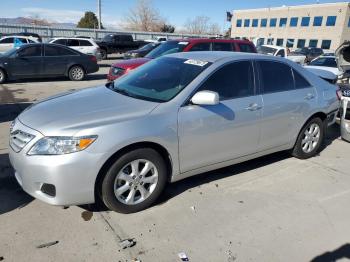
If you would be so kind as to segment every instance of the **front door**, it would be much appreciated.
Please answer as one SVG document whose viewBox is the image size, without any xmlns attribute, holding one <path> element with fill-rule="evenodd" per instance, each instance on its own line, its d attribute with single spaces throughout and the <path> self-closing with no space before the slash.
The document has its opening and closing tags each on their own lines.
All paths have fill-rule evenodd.
<svg viewBox="0 0 350 262">
<path fill-rule="evenodd" d="M 219 105 L 203 106 L 189 104 L 180 108 L 178 115 L 178 126 L 180 170 L 184 172 L 251 154 L 256 152 L 258 148 L 260 131 L 260 123 L 262 104 L 261 96 L 256 95 L 254 80 L 254 71 L 251 62 L 247 61 L 242 61 L 229 64 L 224 66 L 211 75 L 201 86 L 197 91 L 209 90 L 217 92 L 220 97 L 220 101 Z"/>
<path fill-rule="evenodd" d="M 34 45 L 30 46 L 24 46 L 17 51 L 9 60 L 9 65 L 10 71 L 13 76 L 17 78 L 30 78 L 37 77 L 42 75 L 43 68 L 42 59 L 42 45 Z"/>
</svg>

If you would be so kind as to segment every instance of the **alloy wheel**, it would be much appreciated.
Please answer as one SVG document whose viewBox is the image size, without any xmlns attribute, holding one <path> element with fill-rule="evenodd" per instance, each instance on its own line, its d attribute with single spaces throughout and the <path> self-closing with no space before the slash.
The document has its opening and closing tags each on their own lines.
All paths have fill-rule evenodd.
<svg viewBox="0 0 350 262">
<path fill-rule="evenodd" d="M 309 153 L 313 151 L 317 146 L 320 140 L 321 132 L 320 126 L 318 124 L 314 123 L 313 123 L 305 130 L 303 138 L 301 142 L 302 149 L 305 153 Z"/>
</svg>

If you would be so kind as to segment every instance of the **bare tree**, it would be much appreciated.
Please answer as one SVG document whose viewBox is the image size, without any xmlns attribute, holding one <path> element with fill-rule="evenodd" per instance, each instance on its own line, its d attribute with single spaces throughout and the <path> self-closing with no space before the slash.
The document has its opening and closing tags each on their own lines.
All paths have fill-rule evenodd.
<svg viewBox="0 0 350 262">
<path fill-rule="evenodd" d="M 210 34 L 215 35 L 220 34 L 221 30 L 220 31 L 220 26 L 216 23 L 212 23 L 210 22 L 210 18 L 206 16 L 198 16 L 192 19 L 187 19 L 187 20 L 184 26 L 186 32 L 192 34 Z"/>
<path fill-rule="evenodd" d="M 164 18 L 162 18 L 157 9 L 153 5 L 152 0 L 138 0 L 138 1 L 135 7 L 131 8 L 125 18 L 126 23 L 125 24 L 125 28 L 130 30 L 151 31 L 160 31 L 160 30 L 166 22 Z"/>
</svg>

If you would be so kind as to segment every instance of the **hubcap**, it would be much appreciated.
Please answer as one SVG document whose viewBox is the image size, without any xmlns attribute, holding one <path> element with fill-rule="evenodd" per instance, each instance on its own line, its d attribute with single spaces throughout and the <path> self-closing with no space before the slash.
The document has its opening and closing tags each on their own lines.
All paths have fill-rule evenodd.
<svg viewBox="0 0 350 262">
<path fill-rule="evenodd" d="M 304 135 L 303 139 L 301 143 L 302 147 L 302 149 L 305 153 L 309 153 L 313 151 L 317 146 L 319 142 L 320 138 L 321 132 L 319 125 L 315 123 L 313 123 L 308 127 L 304 133 Z"/>
<path fill-rule="evenodd" d="M 72 73 L 71 73 L 74 79 L 78 79 L 77 80 L 82 78 L 84 73 L 83 74 L 83 70 L 81 68 L 77 67 L 76 67 L 72 69 Z"/>
<path fill-rule="evenodd" d="M 121 169 L 116 177 L 114 184 L 114 193 L 117 199 L 122 203 L 129 205 L 133 205 L 141 203 L 151 195 L 155 189 L 158 181 L 158 171 L 154 164 L 151 161 L 143 159 L 139 159 L 128 163 Z"/>
</svg>

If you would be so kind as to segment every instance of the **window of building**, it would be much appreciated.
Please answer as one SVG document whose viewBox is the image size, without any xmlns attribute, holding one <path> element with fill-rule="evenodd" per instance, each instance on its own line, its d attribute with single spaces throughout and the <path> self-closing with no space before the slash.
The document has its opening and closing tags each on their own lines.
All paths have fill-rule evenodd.
<svg viewBox="0 0 350 262">
<path fill-rule="evenodd" d="M 258 21 L 260 20 L 256 19 L 253 19 L 252 22 L 252 27 L 258 27 Z"/>
<path fill-rule="evenodd" d="M 327 17 L 326 26 L 335 26 L 337 17 L 335 16 L 329 16 Z"/>
<path fill-rule="evenodd" d="M 299 39 L 297 43 L 297 48 L 301 48 L 305 47 L 306 41 L 305 39 Z"/>
<path fill-rule="evenodd" d="M 294 45 L 294 41 L 296 40 L 292 39 L 287 39 L 286 47 L 292 48 Z"/>
<path fill-rule="evenodd" d="M 244 27 L 249 27 L 250 25 L 250 19 L 245 19 L 244 22 Z"/>
<path fill-rule="evenodd" d="M 253 68 L 251 62 L 245 61 L 237 62 L 224 66 L 211 75 L 198 90 L 199 91 L 205 90 L 214 91 L 218 93 L 221 100 L 232 99 L 241 97 L 245 97 L 254 95 L 254 73 Z"/>
<path fill-rule="evenodd" d="M 290 20 L 290 26 L 293 27 L 297 27 L 298 23 L 298 17 L 292 17 Z"/>
<path fill-rule="evenodd" d="M 267 93 L 281 92 L 295 89 L 294 88 L 294 81 L 293 77 L 292 70 L 289 66 L 283 63 L 276 62 L 270 61 L 259 61 L 258 63 L 260 67 L 262 84 L 265 95 Z"/>
<path fill-rule="evenodd" d="M 323 17 L 321 16 L 316 16 L 315 18 L 314 16 L 313 26 L 322 26 Z"/>
<path fill-rule="evenodd" d="M 287 23 L 287 18 L 280 18 L 279 27 L 286 27 Z"/>
<path fill-rule="evenodd" d="M 268 38 L 267 41 L 268 46 L 269 45 L 273 45 L 274 43 L 274 38 Z"/>
<path fill-rule="evenodd" d="M 236 23 L 236 27 L 241 27 L 242 25 L 242 19 L 237 19 Z"/>
<path fill-rule="evenodd" d="M 276 40 L 276 45 L 279 46 L 283 46 L 284 43 L 284 39 L 280 39 L 280 38 Z"/>
<path fill-rule="evenodd" d="M 270 21 L 270 27 L 276 27 L 277 22 L 277 18 L 271 18 Z"/>
<path fill-rule="evenodd" d="M 259 46 L 264 45 L 265 39 L 264 38 L 261 38 L 257 39 L 257 43 L 256 46 Z"/>
<path fill-rule="evenodd" d="M 317 47 L 318 42 L 319 41 L 315 39 L 311 39 L 309 42 L 309 47 Z"/>
<path fill-rule="evenodd" d="M 301 24 L 302 27 L 308 27 L 310 23 L 310 17 L 302 17 Z"/>
<path fill-rule="evenodd" d="M 261 27 L 266 27 L 267 25 L 267 20 L 268 19 L 264 18 L 262 19 L 261 20 Z"/>
<path fill-rule="evenodd" d="M 323 49 L 330 49 L 331 45 L 331 40 L 322 40 L 321 47 Z"/>
</svg>

